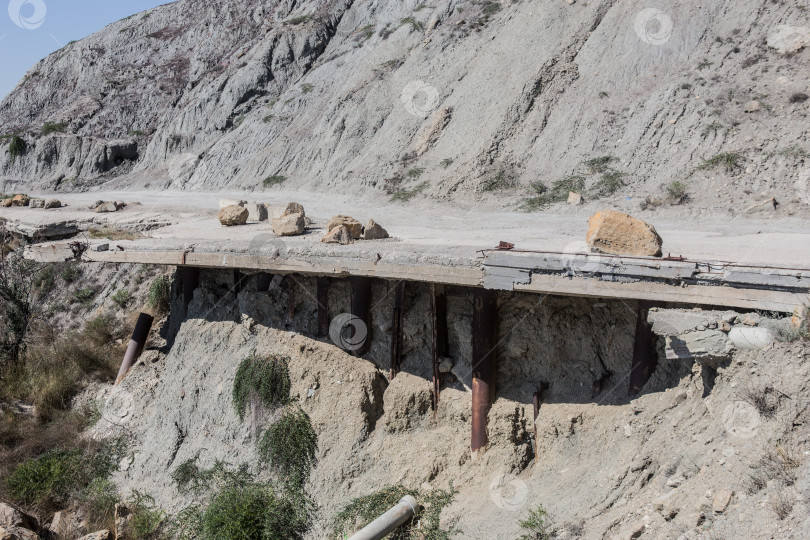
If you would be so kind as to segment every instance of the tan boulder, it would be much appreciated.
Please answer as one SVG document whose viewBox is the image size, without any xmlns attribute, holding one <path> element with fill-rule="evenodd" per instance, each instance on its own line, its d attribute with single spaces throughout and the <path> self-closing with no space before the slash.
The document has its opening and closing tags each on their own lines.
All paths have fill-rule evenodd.
<svg viewBox="0 0 810 540">
<path fill-rule="evenodd" d="M 573 192 L 569 192 L 569 197 L 568 195 L 567 203 L 575 206 L 582 205 L 584 202 L 583 196 L 579 193 Z"/>
<path fill-rule="evenodd" d="M 0 540 L 40 540 L 38 535 L 32 531 L 21 527 L 7 526 L 0 526 Z"/>
<path fill-rule="evenodd" d="M 52 533 L 56 534 L 59 540 L 79 537 L 87 534 L 88 524 L 78 513 L 65 510 L 55 513 L 48 528 Z"/>
<path fill-rule="evenodd" d="M 306 216 L 305 211 L 303 206 L 296 202 L 289 202 L 285 208 L 283 213 L 281 217 L 286 216 L 298 214 L 302 214 L 305 218 Z"/>
<path fill-rule="evenodd" d="M 32 198 L 29 203 L 30 208 L 44 208 L 45 204 L 45 200 L 43 199 Z"/>
<path fill-rule="evenodd" d="M 54 199 L 50 200 L 48 200 L 45 204 L 44 208 L 47 209 L 53 209 L 60 208 L 62 207 L 62 203 L 58 200 Z"/>
<path fill-rule="evenodd" d="M 367 240 L 371 240 L 384 239 L 389 238 L 388 232 L 381 226 L 373 220 L 369 220 L 369 221 L 365 227 L 364 238 Z"/>
<path fill-rule="evenodd" d="M 276 218 L 272 220 L 272 225 L 274 232 L 277 236 L 296 236 L 304 233 L 306 226 L 306 221 L 303 213 L 295 213 Z"/>
<path fill-rule="evenodd" d="M 323 237 L 322 242 L 325 243 L 339 244 L 344 245 L 351 244 L 353 240 L 351 234 L 350 229 L 344 225 L 338 225 L 330 230 L 330 231 L 327 235 Z"/>
<path fill-rule="evenodd" d="M 247 221 L 249 214 L 248 208 L 236 205 L 232 205 L 221 209 L 217 216 L 218 219 L 223 226 L 233 226 L 244 225 Z"/>
<path fill-rule="evenodd" d="M 7 208 L 12 206 L 12 198 L 9 197 L 0 201 L 0 207 L 2 207 Z"/>
<path fill-rule="evenodd" d="M 653 226 L 643 221 L 620 212 L 612 210 L 604 210 L 593 215 L 589 220 L 589 227 L 586 238 L 589 247 L 596 252 L 615 255 L 648 256 L 662 256 L 662 240 Z"/>
<path fill-rule="evenodd" d="M 349 216 L 341 215 L 337 215 L 330 219 L 327 224 L 327 231 L 331 232 L 335 228 L 342 225 L 348 228 L 352 239 L 356 240 L 360 238 L 362 234 L 362 224 L 357 220 Z"/>
<path fill-rule="evenodd" d="M 19 206 L 23 207 L 25 206 L 29 206 L 30 202 L 30 198 L 26 195 L 22 194 L 17 194 L 12 199 L 12 206 Z"/>
<path fill-rule="evenodd" d="M 35 517 L 28 514 L 16 507 L 6 503 L 0 502 L 0 525 L 6 526 L 21 527 L 32 529 L 38 529 L 38 521 Z"/>
<path fill-rule="evenodd" d="M 724 489 L 720 489 L 714 496 L 712 504 L 712 508 L 714 513 L 723 513 L 727 508 L 730 503 L 731 499 L 733 495 L 733 491 L 728 490 Z"/>
<path fill-rule="evenodd" d="M 119 209 L 115 202 L 101 202 L 101 204 L 97 205 L 94 210 L 95 213 L 108 213 L 117 212 Z"/>
</svg>

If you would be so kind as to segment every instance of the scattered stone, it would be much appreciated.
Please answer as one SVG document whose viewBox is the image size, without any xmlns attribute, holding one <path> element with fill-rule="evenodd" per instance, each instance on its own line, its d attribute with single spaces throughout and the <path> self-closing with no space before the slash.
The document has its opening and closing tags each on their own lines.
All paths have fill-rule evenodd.
<svg viewBox="0 0 810 540">
<path fill-rule="evenodd" d="M 669 520 L 678 514 L 679 510 L 674 501 L 674 498 L 677 493 L 677 490 L 673 490 L 668 493 L 660 496 L 653 500 L 652 503 L 653 508 L 660 513 L 665 519 Z"/>
<path fill-rule="evenodd" d="M 16 507 L 6 503 L 0 502 L 0 525 L 5 526 L 18 527 L 22 527 L 34 530 L 38 528 L 38 520 L 34 517 L 28 514 Z"/>
<path fill-rule="evenodd" d="M 45 200 L 43 199 L 37 199 L 35 198 L 30 200 L 29 205 L 32 208 L 44 208 L 45 204 Z"/>
<path fill-rule="evenodd" d="M 100 252 L 104 252 L 109 251 L 109 243 L 103 243 L 105 244 L 100 244 L 94 247 L 92 251 Z"/>
<path fill-rule="evenodd" d="M 54 199 L 50 200 L 48 200 L 45 204 L 44 208 L 47 209 L 55 209 L 63 207 L 61 201 Z"/>
<path fill-rule="evenodd" d="M 582 205 L 584 202 L 583 196 L 579 193 L 573 192 L 569 192 L 569 197 L 568 195 L 567 204 L 575 206 Z"/>
<path fill-rule="evenodd" d="M 772 197 L 768 199 L 759 203 L 753 205 L 745 209 L 745 214 L 764 213 L 775 213 L 778 203 L 775 198 Z"/>
<path fill-rule="evenodd" d="M 330 231 L 322 240 L 323 243 L 331 243 L 344 245 L 351 244 L 353 240 L 350 229 L 344 225 L 338 225 L 330 230 Z"/>
<path fill-rule="evenodd" d="M 30 197 L 22 194 L 18 194 L 13 197 L 11 201 L 11 206 L 17 206 L 22 207 L 29 206 L 30 202 Z"/>
<path fill-rule="evenodd" d="M 218 219 L 223 226 L 236 226 L 243 225 L 247 222 L 249 211 L 245 207 L 237 205 L 232 205 L 221 209 L 218 214 Z"/>
<path fill-rule="evenodd" d="M 242 200 L 228 199 L 220 199 L 219 206 L 220 210 L 230 206 L 241 206 L 243 207 L 247 205 L 247 201 Z"/>
<path fill-rule="evenodd" d="M 767 37 L 767 45 L 782 54 L 789 54 L 797 52 L 805 47 L 810 45 L 810 27 L 797 27 L 786 25 L 779 25 L 775 27 L 775 31 Z"/>
<path fill-rule="evenodd" d="M 589 219 L 589 228 L 586 239 L 591 250 L 602 253 L 617 255 L 648 256 L 658 257 L 662 255 L 662 240 L 653 226 L 643 221 L 620 212 L 612 210 L 605 210 L 597 213 Z"/>
<path fill-rule="evenodd" d="M 305 208 L 300 204 L 296 202 L 291 202 L 286 205 L 282 217 L 291 215 L 300 214 L 306 218 Z"/>
<path fill-rule="evenodd" d="M 331 231 L 336 227 L 343 225 L 348 228 L 352 239 L 356 240 L 360 238 L 362 233 L 362 224 L 352 217 L 343 215 L 337 215 L 330 219 L 327 224 L 327 231 Z"/>
<path fill-rule="evenodd" d="M 733 492 L 725 489 L 721 489 L 716 492 L 713 499 L 712 506 L 713 511 L 717 514 L 722 513 L 726 510 L 730 502 L 733 495 Z"/>
<path fill-rule="evenodd" d="M 277 236 L 294 236 L 303 234 L 306 227 L 305 217 L 303 213 L 295 213 L 276 218 L 272 220 L 272 225 L 274 232 Z"/>
<path fill-rule="evenodd" d="M 128 507 L 123 503 L 118 503 L 115 505 L 114 518 L 114 530 L 116 539 L 129 538 L 132 531 L 132 525 L 134 518 L 134 516 Z"/>
<path fill-rule="evenodd" d="M 761 108 L 761 106 L 759 102 L 754 100 L 749 102 L 745 104 L 744 108 L 744 112 L 747 113 L 751 113 L 759 111 Z"/>
<path fill-rule="evenodd" d="M 92 533 L 80 538 L 79 540 L 109 540 L 111 536 L 110 531 L 105 529 L 94 533 Z"/>
<path fill-rule="evenodd" d="M 95 213 L 108 213 L 117 212 L 119 209 L 115 202 L 102 202 L 94 208 Z"/>
<path fill-rule="evenodd" d="M 452 359 L 448 358 L 444 358 L 439 365 L 439 372 L 442 373 L 450 373 L 454 365 Z"/>
<path fill-rule="evenodd" d="M 1 200 L 0 203 L 0 207 L 2 207 L 7 208 L 12 206 L 12 199 L 11 197 Z"/>
<path fill-rule="evenodd" d="M 0 540 L 40 540 L 38 535 L 32 531 L 21 527 L 7 526 L 0 526 Z"/>
<path fill-rule="evenodd" d="M 373 220 L 369 220 L 369 221 L 365 227 L 364 238 L 367 240 L 374 240 L 390 238 L 388 232 L 381 226 Z"/>
<path fill-rule="evenodd" d="M 680 474 L 677 474 L 667 480 L 666 484 L 668 487 L 675 488 L 679 487 L 682 483 L 686 480 L 684 476 Z"/>
<path fill-rule="evenodd" d="M 267 206 L 264 204 L 258 203 L 260 204 L 248 204 L 246 207 L 249 213 L 248 218 L 248 222 L 262 222 L 268 220 L 268 215 Z"/>
<path fill-rule="evenodd" d="M 56 534 L 59 539 L 77 538 L 87 534 L 87 528 L 88 524 L 78 513 L 66 510 L 55 512 L 49 528 L 52 533 Z"/>
<path fill-rule="evenodd" d="M 775 341 L 775 337 L 773 333 L 769 328 L 760 327 L 734 326 L 728 334 L 728 338 L 736 348 L 746 350 L 765 350 L 771 347 Z"/>
</svg>

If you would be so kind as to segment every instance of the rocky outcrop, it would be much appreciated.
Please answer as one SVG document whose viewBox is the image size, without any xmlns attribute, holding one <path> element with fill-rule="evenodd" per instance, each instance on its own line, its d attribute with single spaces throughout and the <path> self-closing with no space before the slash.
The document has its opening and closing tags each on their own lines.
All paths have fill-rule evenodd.
<svg viewBox="0 0 810 540">
<path fill-rule="evenodd" d="M 653 256 L 657 257 L 662 255 L 662 240 L 653 226 L 621 212 L 610 210 L 606 210 L 597 213 L 590 218 L 586 240 L 591 250 L 601 253 L 616 255 L 647 256 Z"/>
<path fill-rule="evenodd" d="M 4 502 L 0 502 L 0 526 L 19 527 L 35 530 L 38 528 L 38 520 L 33 516 L 16 507 Z"/>
<path fill-rule="evenodd" d="M 217 216 L 218 219 L 223 226 L 234 226 L 243 225 L 247 222 L 249 214 L 248 209 L 242 206 L 234 205 L 224 207 L 220 210 Z"/>
</svg>

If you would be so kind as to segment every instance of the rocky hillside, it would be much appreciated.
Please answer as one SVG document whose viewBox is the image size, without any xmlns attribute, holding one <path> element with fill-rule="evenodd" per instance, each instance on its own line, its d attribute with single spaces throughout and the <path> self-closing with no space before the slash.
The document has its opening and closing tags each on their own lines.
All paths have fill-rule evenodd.
<svg viewBox="0 0 810 540">
<path fill-rule="evenodd" d="M 378 0 L 180 0 L 118 22 L 39 61 L 0 106 L 0 134 L 7 136 L 8 152 L 0 152 L 2 189 L 83 190 L 98 186 L 193 189 L 258 188 L 281 184 L 286 188 L 386 196 L 396 193 L 468 201 L 483 197 L 508 206 L 517 203 L 538 180 L 549 187 L 572 176 L 559 191 L 586 190 L 593 196 L 660 196 L 671 181 L 685 182 L 693 204 L 720 210 L 764 192 L 784 202 L 807 199 L 808 90 L 810 30 L 805 7 L 796 2 L 759 0 L 659 2 L 654 10 L 626 2 L 418 0 L 385 3 Z"/>
</svg>

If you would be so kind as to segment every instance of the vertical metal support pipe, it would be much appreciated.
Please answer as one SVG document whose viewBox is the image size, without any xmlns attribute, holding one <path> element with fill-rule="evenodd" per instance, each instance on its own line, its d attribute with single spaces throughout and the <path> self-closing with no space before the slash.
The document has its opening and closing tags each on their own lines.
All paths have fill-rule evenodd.
<svg viewBox="0 0 810 540">
<path fill-rule="evenodd" d="M 289 286 L 288 309 L 288 319 L 291 323 L 294 319 L 296 302 L 296 281 L 293 276 L 289 276 L 288 279 Z"/>
<path fill-rule="evenodd" d="M 136 324 L 133 334 L 116 378 L 115 385 L 118 385 L 132 366 L 142 353 L 154 320 L 153 316 L 143 313 L 141 313 Z"/>
<path fill-rule="evenodd" d="M 402 314 L 404 299 L 405 283 L 401 281 L 395 285 L 394 298 L 394 304 L 392 318 L 391 341 L 390 379 L 394 378 L 400 370 L 401 364 L 402 338 Z"/>
<path fill-rule="evenodd" d="M 494 290 L 476 289 L 473 293 L 472 350 L 472 418 L 471 449 L 473 453 L 485 449 L 488 442 L 487 431 L 487 418 L 495 388 L 496 360 L 496 345 L 498 329 L 497 294 Z"/>
<path fill-rule="evenodd" d="M 542 389 L 539 389 L 533 393 L 533 429 L 534 441 L 535 463 L 537 463 L 539 458 L 538 447 L 539 449 L 538 442 L 539 442 L 538 438 L 537 419 L 539 415 L 540 403 L 542 399 Z"/>
<path fill-rule="evenodd" d="M 185 267 L 181 267 L 181 274 L 183 293 L 184 311 L 187 313 L 195 291 L 199 285 L 199 275 L 200 273 L 199 268 L 191 267 Z"/>
<path fill-rule="evenodd" d="M 645 302 L 639 303 L 634 345 L 633 356 L 628 394 L 632 397 L 638 394 L 651 377 L 657 367 L 658 362 L 657 351 L 657 337 L 652 331 L 652 325 L 647 322 L 649 308 L 649 304 Z"/>
<path fill-rule="evenodd" d="M 447 300 L 444 285 L 431 283 L 431 310 L 432 334 L 433 378 L 433 409 L 435 418 L 438 412 L 438 407 L 440 396 L 440 377 L 439 366 L 441 359 L 447 355 L 448 344 L 447 339 Z"/>
<path fill-rule="evenodd" d="M 330 325 L 328 312 L 329 278 L 325 276 L 319 276 L 317 279 L 318 325 L 318 337 L 326 337 L 329 333 L 329 327 Z"/>
<path fill-rule="evenodd" d="M 264 272 L 259 274 L 258 275 L 257 292 L 268 292 L 272 282 L 273 278 L 273 274 Z"/>
<path fill-rule="evenodd" d="M 364 355 L 370 350 L 372 334 L 370 305 L 372 289 L 372 279 L 368 277 L 356 276 L 351 276 L 349 280 L 351 288 L 351 314 L 358 319 L 365 325 L 364 329 L 367 333 L 363 342 L 359 347 L 352 351 L 352 355 L 360 357 Z"/>
</svg>

